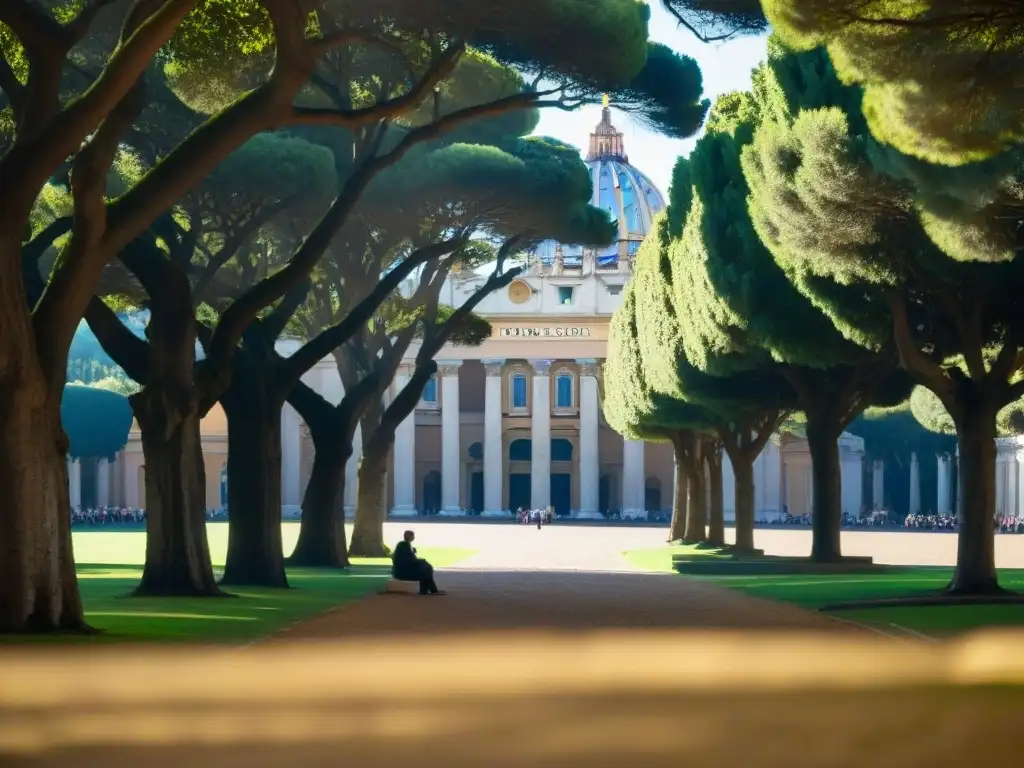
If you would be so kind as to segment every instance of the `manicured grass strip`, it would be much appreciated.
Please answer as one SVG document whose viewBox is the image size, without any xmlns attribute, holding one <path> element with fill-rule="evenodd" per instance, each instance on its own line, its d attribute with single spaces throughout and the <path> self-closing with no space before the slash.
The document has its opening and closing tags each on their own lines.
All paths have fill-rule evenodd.
<svg viewBox="0 0 1024 768">
<path fill-rule="evenodd" d="M 115 530 L 108 529 L 98 531 L 80 530 L 73 533 L 74 556 L 77 563 L 99 564 L 143 565 L 145 561 L 145 549 L 146 535 L 144 530 Z M 224 522 L 210 522 L 206 527 L 212 562 L 216 566 L 223 566 L 226 557 L 228 537 L 228 524 Z M 420 555 L 427 558 L 438 568 L 452 565 L 475 553 L 471 550 L 443 547 L 416 546 Z M 283 550 L 286 556 L 292 552 L 298 537 L 299 522 L 282 522 Z M 367 563 L 373 561 L 357 559 L 355 563 Z"/>
<path fill-rule="evenodd" d="M 712 559 L 731 560 L 731 554 L 726 550 L 706 548 L 691 544 L 675 544 L 658 547 L 633 550 L 622 552 L 623 556 L 632 567 L 650 572 L 674 573 L 674 558 Z"/>
<path fill-rule="evenodd" d="M 81 593 L 88 623 L 103 633 L 85 636 L 0 637 L 0 642 L 58 642 L 85 643 L 146 642 L 240 644 L 260 639 L 330 609 L 380 591 L 388 578 L 390 563 L 387 558 L 355 558 L 349 571 L 288 568 L 288 578 L 292 589 L 230 588 L 231 598 L 137 598 L 128 596 L 141 579 L 145 553 L 145 531 L 75 531 L 73 538 Z M 436 548 L 422 547 L 418 552 L 438 567 L 448 567 L 476 553 L 471 550 L 446 547 Z M 227 547 L 227 524 L 213 523 L 207 525 L 214 568 L 222 567 Z M 290 552 L 298 535 L 298 524 L 283 524 L 285 552 Z"/>
<path fill-rule="evenodd" d="M 753 596 L 790 603 L 814 610 L 826 605 L 851 601 L 907 597 L 938 592 L 947 584 L 952 575 L 952 568 L 907 567 L 876 574 L 789 575 L 769 576 L 718 576 L 696 577 L 702 580 L 742 591 Z M 871 625 L 899 635 L 893 624 L 928 636 L 941 636 L 987 627 L 1024 625 L 1024 605 L 979 605 L 967 606 L 892 607 L 844 611 L 834 614 L 844 619 Z M 1024 570 L 1000 570 L 1000 583 L 1008 589 L 1024 591 Z"/>
<path fill-rule="evenodd" d="M 807 575 L 803 574 L 760 576 L 714 576 L 700 577 L 704 580 L 741 590 L 763 598 L 778 600 L 816 609 L 824 605 L 853 601 L 916 596 L 938 592 L 948 583 L 952 575 L 952 568 L 907 567 L 899 569 L 891 568 L 881 573 Z M 1000 583 L 1009 589 L 1024 590 L 1024 570 L 1001 570 Z M 877 610 L 898 610 L 910 612 L 915 609 L 901 608 Z"/>
<path fill-rule="evenodd" d="M 887 608 L 844 611 L 838 615 L 846 619 L 886 629 L 907 628 L 931 637 L 938 637 L 988 627 L 1015 627 L 1024 626 L 1024 605 L 1004 605 L 948 606 L 901 608 Z"/>
<path fill-rule="evenodd" d="M 802 573 L 752 573 L 758 561 L 733 560 L 727 550 L 702 549 L 692 545 L 673 545 L 624 552 L 623 556 L 633 567 L 652 572 L 675 573 L 692 569 L 685 577 L 736 589 L 752 596 L 789 603 L 811 610 L 843 602 L 921 596 L 938 593 L 949 582 L 954 569 L 947 567 L 917 567 L 873 566 L 865 568 L 861 572 L 812 574 Z M 900 606 L 841 611 L 834 614 L 844 619 L 875 626 L 894 635 L 901 635 L 900 627 L 932 637 L 996 626 L 1024 626 L 1024 605 L 968 605 L 964 606 Z M 1008 589 L 1024 592 L 1024 570 L 1003 569 L 999 571 L 1000 583 Z M 718 571 L 729 569 L 729 574 L 699 574 L 706 568 Z"/>
<path fill-rule="evenodd" d="M 92 643 L 147 642 L 234 644 L 246 643 L 272 634 L 292 624 L 340 605 L 380 591 L 387 578 L 388 567 L 380 565 L 360 565 L 346 572 L 310 569 L 289 569 L 288 574 L 292 589 L 234 588 L 229 591 L 236 597 L 214 598 L 137 598 L 128 596 L 141 577 L 141 569 L 133 565 L 96 564 L 79 566 L 79 584 L 88 623 L 103 633 L 89 636 L 8 636 L 0 638 L 0 642 L 33 642 Z"/>
</svg>

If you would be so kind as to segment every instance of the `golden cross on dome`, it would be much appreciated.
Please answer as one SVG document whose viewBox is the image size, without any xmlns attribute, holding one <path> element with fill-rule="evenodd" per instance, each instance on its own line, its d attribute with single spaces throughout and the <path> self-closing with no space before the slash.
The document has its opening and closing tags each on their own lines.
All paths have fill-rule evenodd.
<svg viewBox="0 0 1024 768">
<path fill-rule="evenodd" d="M 602 102 L 603 108 L 610 108 L 610 99 L 609 94 L 605 93 L 602 98 Z"/>
</svg>

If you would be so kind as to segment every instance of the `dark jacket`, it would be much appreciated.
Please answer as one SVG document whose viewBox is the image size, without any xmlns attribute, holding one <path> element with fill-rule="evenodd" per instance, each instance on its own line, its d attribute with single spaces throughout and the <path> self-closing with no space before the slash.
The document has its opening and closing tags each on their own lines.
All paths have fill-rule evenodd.
<svg viewBox="0 0 1024 768">
<path fill-rule="evenodd" d="M 420 561 L 416 554 L 416 550 L 412 547 L 411 543 L 403 540 L 396 545 L 392 557 L 392 577 L 399 580 L 416 581 L 420 579 L 421 570 Z"/>
</svg>

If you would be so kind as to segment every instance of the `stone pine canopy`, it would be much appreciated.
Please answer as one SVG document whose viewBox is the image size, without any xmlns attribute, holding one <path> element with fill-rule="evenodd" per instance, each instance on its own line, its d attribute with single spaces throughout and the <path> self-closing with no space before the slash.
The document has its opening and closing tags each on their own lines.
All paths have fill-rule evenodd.
<svg viewBox="0 0 1024 768">
<path fill-rule="evenodd" d="M 630 164 L 624 148 L 623 134 L 612 124 L 610 108 L 606 96 L 601 121 L 590 136 L 586 162 L 591 174 L 593 189 L 592 205 L 604 209 L 618 224 L 618 237 L 616 242 L 604 248 L 595 249 L 546 241 L 537 246 L 535 257 L 545 265 L 553 265 L 560 260 L 563 267 L 580 269 L 585 257 L 593 256 L 598 269 L 618 270 L 620 262 L 632 260 L 645 236 L 652 230 L 654 217 L 666 207 L 663 196 L 647 176 Z"/>
<path fill-rule="evenodd" d="M 133 418 L 132 410 L 128 400 L 124 395 L 108 390 L 80 385 L 66 385 L 61 405 L 62 425 L 70 440 L 69 455 L 76 459 L 85 457 L 108 458 L 112 457 L 125 446 Z"/>
</svg>

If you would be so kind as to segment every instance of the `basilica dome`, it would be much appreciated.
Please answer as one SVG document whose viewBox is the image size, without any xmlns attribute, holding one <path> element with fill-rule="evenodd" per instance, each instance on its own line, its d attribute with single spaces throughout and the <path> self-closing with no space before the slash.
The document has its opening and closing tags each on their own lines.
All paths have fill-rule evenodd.
<svg viewBox="0 0 1024 768">
<path fill-rule="evenodd" d="M 579 269 L 592 259 L 598 269 L 618 270 L 621 264 L 631 262 L 645 237 L 652 230 L 654 217 L 666 207 L 663 196 L 647 176 L 630 164 L 624 148 L 623 135 L 611 122 L 610 109 L 606 99 L 602 113 L 601 121 L 590 136 L 586 163 L 592 176 L 593 194 L 591 204 L 607 211 L 612 219 L 618 222 L 618 237 L 616 242 L 604 248 L 595 249 L 546 241 L 538 244 L 534 257 L 543 264 Z"/>
</svg>

